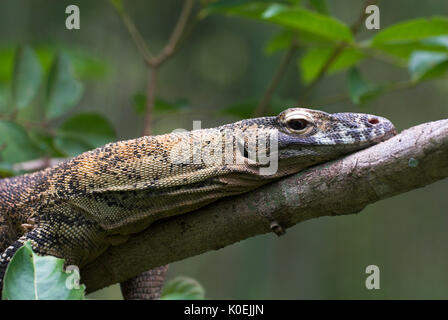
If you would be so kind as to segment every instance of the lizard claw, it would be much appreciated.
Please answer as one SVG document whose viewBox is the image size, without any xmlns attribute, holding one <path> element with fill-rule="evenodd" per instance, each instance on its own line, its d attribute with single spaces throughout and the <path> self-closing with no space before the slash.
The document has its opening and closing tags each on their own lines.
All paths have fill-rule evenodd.
<svg viewBox="0 0 448 320">
<path fill-rule="evenodd" d="M 276 221 L 272 221 L 270 225 L 270 229 L 278 236 L 284 235 L 286 232 L 286 230 Z"/>
</svg>

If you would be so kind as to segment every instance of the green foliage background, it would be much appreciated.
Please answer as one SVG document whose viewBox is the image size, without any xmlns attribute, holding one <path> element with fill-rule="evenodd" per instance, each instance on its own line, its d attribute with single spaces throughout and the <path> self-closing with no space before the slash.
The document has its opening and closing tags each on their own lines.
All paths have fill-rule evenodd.
<svg viewBox="0 0 448 320">
<path fill-rule="evenodd" d="M 177 128 L 191 129 L 192 120 L 201 120 L 204 128 L 227 123 L 253 114 L 284 55 L 295 38 L 299 45 L 270 103 L 268 112 L 273 114 L 297 103 L 331 112 L 351 111 L 372 113 L 387 117 L 401 130 L 420 123 L 448 117 L 447 97 L 448 93 L 448 9 L 444 0 L 400 0 L 379 2 L 381 17 L 381 31 L 367 30 L 362 25 L 355 37 L 349 28 L 358 18 L 364 2 L 356 0 L 259 2 L 231 0 L 211 3 L 204 11 L 208 16 L 198 24 L 176 53 L 159 71 L 153 126 L 153 133 L 165 133 Z M 110 141 L 138 137 L 142 131 L 147 72 L 145 65 L 117 14 L 107 1 L 2 0 L 0 7 L 0 174 L 5 176 L 19 173 L 12 164 L 36 158 L 72 156 Z M 446 227 L 448 200 L 445 196 L 448 181 L 444 181 L 371 205 L 357 215 L 316 219 L 299 224 L 278 240 L 275 235 L 259 236 L 220 250 L 171 264 L 170 277 L 185 275 L 197 279 L 206 289 L 206 298 L 448 298 L 448 264 Z M 178 17 L 182 1 L 153 1 L 134 0 L 122 2 L 150 46 L 156 50 L 162 48 Z M 371 264 L 379 265 L 381 272 L 381 289 L 373 292 L 365 289 L 365 267 Z M 65 30 L 65 6 L 76 3 L 81 9 L 81 30 Z M 325 76 L 309 89 L 319 76 L 319 72 L 342 40 L 347 44 L 329 67 Z M 93 298 L 121 298 L 118 286 L 113 286 L 89 296 Z"/>
</svg>

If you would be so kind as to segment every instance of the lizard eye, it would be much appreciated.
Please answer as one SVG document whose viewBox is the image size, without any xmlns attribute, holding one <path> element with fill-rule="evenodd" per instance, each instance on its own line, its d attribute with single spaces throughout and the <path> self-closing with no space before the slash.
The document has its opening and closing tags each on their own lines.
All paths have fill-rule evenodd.
<svg viewBox="0 0 448 320">
<path fill-rule="evenodd" d="M 307 120 L 303 119 L 291 119 L 287 121 L 286 124 L 288 128 L 294 131 L 302 131 L 308 127 L 309 126 L 309 122 Z"/>
</svg>

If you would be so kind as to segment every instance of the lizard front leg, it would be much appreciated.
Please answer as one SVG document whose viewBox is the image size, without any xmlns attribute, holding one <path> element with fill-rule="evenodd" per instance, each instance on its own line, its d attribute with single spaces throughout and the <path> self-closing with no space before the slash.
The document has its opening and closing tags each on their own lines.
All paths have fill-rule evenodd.
<svg viewBox="0 0 448 320">
<path fill-rule="evenodd" d="M 3 288 L 3 280 L 8 264 L 17 250 L 25 244 L 29 240 L 34 251 L 41 255 L 49 255 L 64 259 L 66 265 L 75 265 L 81 267 L 101 253 L 110 245 L 107 241 L 106 234 L 98 224 L 87 216 L 81 209 L 66 203 L 56 203 L 40 209 L 36 223 L 34 228 L 26 233 L 4 250 L 0 257 L 0 288 Z"/>
</svg>

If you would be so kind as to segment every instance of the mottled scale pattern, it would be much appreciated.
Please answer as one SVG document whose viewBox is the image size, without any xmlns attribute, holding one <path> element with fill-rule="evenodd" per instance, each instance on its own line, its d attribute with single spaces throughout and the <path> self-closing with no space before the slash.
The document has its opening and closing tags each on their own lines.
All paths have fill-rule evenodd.
<svg viewBox="0 0 448 320">
<path fill-rule="evenodd" d="M 0 248 L 3 252 L 0 261 L 0 280 L 2 279 L 9 260 L 17 249 L 27 240 L 31 241 L 34 249 L 41 254 L 48 254 L 64 258 L 67 263 L 82 266 L 94 259 L 110 246 L 126 240 L 126 236 L 147 228 L 155 220 L 191 211 L 221 198 L 249 191 L 275 179 L 300 171 L 307 167 L 328 161 L 387 139 L 395 133 L 394 127 L 387 119 L 371 115 L 348 113 L 329 114 L 321 111 L 302 108 L 290 108 L 275 117 L 267 117 L 245 120 L 215 128 L 171 133 L 157 136 L 147 136 L 131 140 L 112 143 L 80 155 L 56 166 L 37 172 L 7 179 L 0 180 Z M 251 141 L 263 138 L 268 142 L 270 137 L 275 137 L 278 144 L 278 169 L 274 175 L 260 175 L 259 170 L 263 163 L 247 161 L 247 149 L 254 145 Z M 253 148 L 274 154 L 274 144 L 257 142 Z M 289 123 L 298 119 L 304 121 L 306 127 L 303 131 L 292 130 Z M 235 163 L 236 158 L 243 159 L 243 163 Z"/>
</svg>

